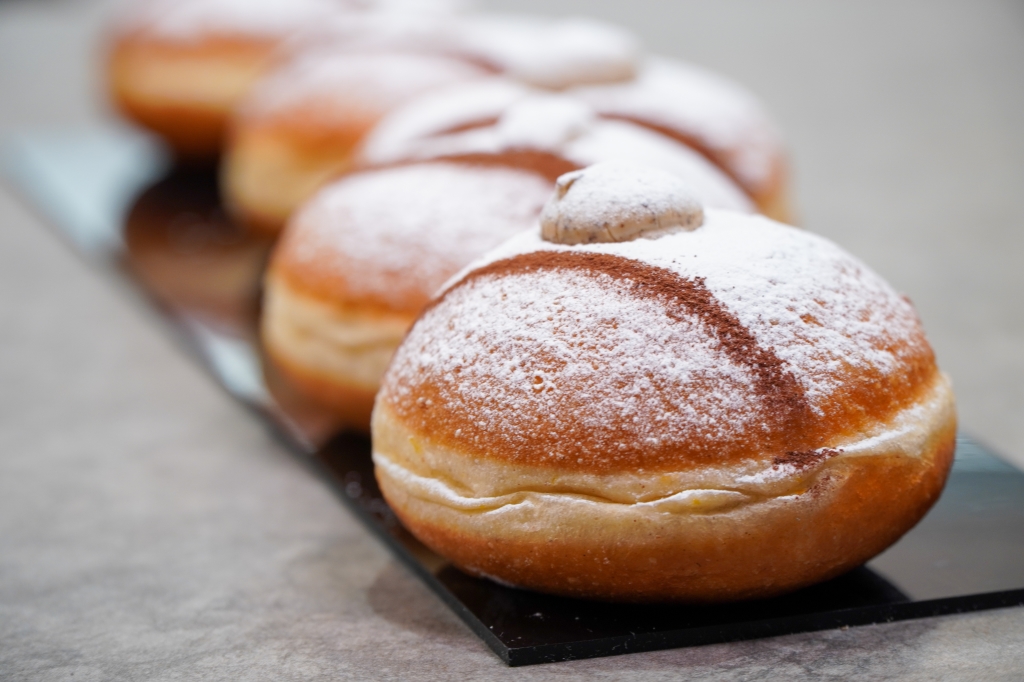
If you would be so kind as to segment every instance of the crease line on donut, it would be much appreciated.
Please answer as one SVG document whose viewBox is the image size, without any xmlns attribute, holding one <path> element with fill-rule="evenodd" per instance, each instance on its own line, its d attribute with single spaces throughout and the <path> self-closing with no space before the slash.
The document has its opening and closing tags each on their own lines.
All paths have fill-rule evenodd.
<svg viewBox="0 0 1024 682">
<path fill-rule="evenodd" d="M 799 423 L 813 418 L 813 411 L 800 384 L 774 352 L 761 346 L 751 331 L 715 297 L 705 284 L 703 278 L 686 278 L 668 270 L 615 255 L 590 252 L 545 251 L 527 253 L 490 263 L 466 275 L 463 281 L 500 273 L 512 268 L 524 271 L 579 269 L 606 275 L 615 279 L 627 281 L 643 295 L 658 299 L 665 307 L 665 314 L 677 321 L 684 315 L 691 315 L 701 321 L 720 343 L 724 352 L 740 365 L 749 369 L 755 377 L 759 392 L 767 403 L 769 412 L 781 425 L 793 427 L 794 433 L 799 431 Z"/>
<path fill-rule="evenodd" d="M 631 507 L 671 513 L 703 513 L 727 510 L 766 499 L 767 497 L 737 490 L 721 489 L 692 489 L 679 491 L 653 500 L 628 502 L 613 499 L 590 492 L 586 493 L 570 489 L 515 489 L 495 496 L 473 497 L 462 494 L 437 476 L 427 477 L 417 474 L 378 452 L 374 452 L 373 458 L 376 465 L 392 478 L 402 480 L 408 493 L 421 499 L 469 513 L 487 513 L 528 502 L 531 497 L 549 497 L 566 501 Z"/>
</svg>

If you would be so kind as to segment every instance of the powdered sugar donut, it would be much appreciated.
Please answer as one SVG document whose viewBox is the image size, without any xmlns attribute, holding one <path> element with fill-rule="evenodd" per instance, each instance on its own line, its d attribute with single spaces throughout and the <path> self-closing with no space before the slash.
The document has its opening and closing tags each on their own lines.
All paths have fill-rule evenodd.
<svg viewBox="0 0 1024 682">
<path fill-rule="evenodd" d="M 504 79 L 494 78 L 450 87 L 422 97 L 389 115 L 373 131 L 363 145 L 357 165 L 368 167 L 441 159 L 484 164 L 514 165 L 544 174 L 553 182 L 563 173 L 610 159 L 640 162 L 671 172 L 686 182 L 705 205 L 749 211 L 754 208 L 748 196 L 729 177 L 706 158 L 686 145 L 639 125 L 626 121 L 601 118 L 589 105 L 574 97 L 537 91 Z"/>
<path fill-rule="evenodd" d="M 443 56 L 384 51 L 356 51 L 328 49 L 304 51 L 259 82 L 234 114 L 222 172 L 222 185 L 228 205 L 243 223 L 257 232 L 273 235 L 278 233 L 291 213 L 332 177 L 351 169 L 353 152 L 368 131 L 389 111 L 431 89 L 484 76 L 488 72 L 467 61 Z"/>
<path fill-rule="evenodd" d="M 665 134 L 700 151 L 728 174 L 752 197 L 762 214 L 782 222 L 792 222 L 786 154 L 780 135 L 758 100 L 742 87 L 717 74 L 690 64 L 664 58 L 653 57 L 646 60 L 637 77 L 628 81 L 575 88 L 570 93 L 589 103 L 600 115 L 636 122 Z"/>
<path fill-rule="evenodd" d="M 266 350 L 280 372 L 303 392 L 333 410 L 349 426 L 367 431 L 373 402 L 382 375 L 397 345 L 430 297 L 446 279 L 487 250 L 532 225 L 551 190 L 550 183 L 535 174 L 511 168 L 473 166 L 444 163 L 427 163 L 352 174 L 324 188 L 294 217 L 275 250 L 265 282 L 262 336 Z"/>
<path fill-rule="evenodd" d="M 686 187 L 653 172 L 619 167 L 580 178 L 544 215 L 601 234 L 607 221 L 637 224 L 608 239 L 546 241 L 537 228 L 512 239 L 454 277 L 411 328 L 385 375 L 373 416 L 373 455 L 380 487 L 395 513 L 419 539 L 466 571 L 517 586 L 565 595 L 612 600 L 710 602 L 772 596 L 838 575 L 884 550 L 920 519 L 940 494 L 952 459 L 957 419 L 949 380 L 939 370 L 912 305 L 863 264 L 823 238 L 754 216 L 705 207 L 699 221 Z M 569 201 L 576 189 L 600 198 L 603 216 L 590 203 Z M 637 215 L 656 210 L 662 229 L 647 231 Z"/>
<path fill-rule="evenodd" d="M 131 6 L 112 28 L 108 66 L 109 85 L 114 102 L 126 116 L 161 135 L 182 158 L 210 158 L 220 151 L 224 127 L 231 108 L 271 62 L 273 52 L 289 38 L 332 20 L 338 21 L 377 12 L 446 12 L 454 4 L 443 0 L 144 0 Z"/>
</svg>

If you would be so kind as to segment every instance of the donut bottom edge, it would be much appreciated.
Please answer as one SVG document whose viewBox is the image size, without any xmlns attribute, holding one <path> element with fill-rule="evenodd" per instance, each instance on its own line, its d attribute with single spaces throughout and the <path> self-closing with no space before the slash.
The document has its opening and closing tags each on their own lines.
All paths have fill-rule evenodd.
<svg viewBox="0 0 1024 682">
<path fill-rule="evenodd" d="M 489 511 L 451 509 L 416 496 L 378 465 L 375 472 L 386 500 L 409 532 L 467 573 L 519 587 L 562 596 L 624 602 L 714 603 L 773 597 L 836 577 L 858 566 L 885 550 L 920 521 L 941 494 L 954 456 L 956 426 L 954 417 L 933 433 L 918 457 L 897 453 L 832 459 L 818 469 L 805 489 L 794 495 L 770 497 L 717 513 L 652 513 L 635 505 L 553 504 L 546 510 L 542 499 Z"/>
</svg>

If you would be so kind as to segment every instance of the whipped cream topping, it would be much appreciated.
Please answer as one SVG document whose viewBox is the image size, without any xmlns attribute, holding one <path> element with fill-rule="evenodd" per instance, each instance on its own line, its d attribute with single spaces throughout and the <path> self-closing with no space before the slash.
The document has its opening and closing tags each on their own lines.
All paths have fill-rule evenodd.
<svg viewBox="0 0 1024 682">
<path fill-rule="evenodd" d="M 703 209 L 692 190 L 676 176 L 656 169 L 624 162 L 604 162 L 562 176 L 557 180 L 555 195 L 547 202 L 541 216 L 541 235 L 546 241 L 568 245 L 581 243 L 616 242 L 639 238 L 655 238 L 672 231 L 697 229 L 703 222 Z"/>
</svg>

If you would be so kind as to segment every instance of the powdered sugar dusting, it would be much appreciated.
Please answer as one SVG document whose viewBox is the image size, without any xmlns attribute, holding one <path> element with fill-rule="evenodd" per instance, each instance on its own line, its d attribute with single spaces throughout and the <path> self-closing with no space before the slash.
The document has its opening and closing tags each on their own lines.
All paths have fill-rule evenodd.
<svg viewBox="0 0 1024 682">
<path fill-rule="evenodd" d="M 498 156 L 509 151 L 527 149 L 551 153 L 579 167 L 612 160 L 631 161 L 655 167 L 677 175 L 687 183 L 705 205 L 744 211 L 752 211 L 752 203 L 736 184 L 703 156 L 675 140 L 628 122 L 594 118 L 592 110 L 575 99 L 561 95 L 541 94 L 501 79 L 488 79 L 442 89 L 419 98 L 387 116 L 366 140 L 361 152 L 362 163 L 370 165 L 481 154 Z"/>
<path fill-rule="evenodd" d="M 432 151 L 422 148 L 425 140 L 443 135 L 449 131 L 480 123 L 490 123 L 499 118 L 503 111 L 532 92 L 525 86 L 503 78 L 491 78 L 468 85 L 458 85 L 441 89 L 418 98 L 408 106 L 401 107 L 382 120 L 364 142 L 360 152 L 361 163 L 365 165 L 383 165 L 409 159 L 427 157 Z M 446 151 L 442 146 L 435 154 L 442 154 Z"/>
<path fill-rule="evenodd" d="M 701 155 L 690 148 L 660 134 L 626 122 L 603 120 L 594 126 L 590 135 L 578 137 L 565 144 L 561 152 L 566 158 L 578 166 L 583 167 L 606 161 L 627 161 L 642 164 L 668 172 L 683 180 L 693 191 L 696 197 L 706 206 L 749 212 L 754 210 L 752 203 L 739 187 L 720 170 Z"/>
<path fill-rule="evenodd" d="M 559 89 L 577 85 L 614 82 L 631 78 L 636 74 L 639 49 L 636 40 L 622 29 L 589 19 L 571 18 L 557 20 L 515 15 L 471 15 L 459 17 L 418 16 L 412 17 L 391 13 L 367 13 L 365 18 L 344 18 L 322 25 L 308 39 L 318 43 L 327 41 L 359 49 L 387 49 L 452 55 L 486 65 L 495 71 L 536 87 Z"/>
<path fill-rule="evenodd" d="M 329 277 L 342 300 L 371 299 L 391 306 L 396 310 L 416 313 L 447 278 L 476 257 L 532 224 L 552 189 L 547 181 L 525 172 L 499 168 L 482 168 L 440 163 L 434 163 L 353 174 L 323 189 L 301 212 L 287 232 L 287 247 L 293 271 L 312 267 Z"/>
<path fill-rule="evenodd" d="M 558 96 L 537 95 L 523 100 L 507 109 L 498 120 L 495 134 L 501 148 L 556 149 L 587 133 L 593 127 L 595 115 L 592 109 L 580 101 Z"/>
<path fill-rule="evenodd" d="M 570 18 L 549 21 L 531 16 L 478 16 L 466 22 L 460 49 L 479 56 L 513 78 L 538 87 L 559 89 L 581 84 L 611 82 L 629 79 L 635 75 L 639 51 L 638 41 L 621 28 L 586 18 Z"/>
<path fill-rule="evenodd" d="M 203 39 L 209 36 L 283 39 L 296 32 L 314 28 L 320 23 L 344 13 L 387 12 L 420 12 L 451 11 L 458 3 L 447 0 L 145 0 L 133 4 L 119 23 L 119 30 L 144 30 L 168 40 L 186 42 Z"/>
<path fill-rule="evenodd" d="M 906 373 L 911 357 L 930 354 L 912 306 L 857 260 L 823 238 L 763 219 L 725 211 L 707 210 L 703 227 L 654 239 L 570 247 L 543 241 L 535 229 L 518 236 L 454 277 L 442 298 L 414 326 L 385 377 L 383 399 L 406 415 L 414 407 L 410 396 L 429 394 L 452 416 L 463 410 L 477 420 L 459 436 L 464 439 L 496 438 L 516 449 L 544 439 L 537 426 L 553 430 L 545 445 L 575 452 L 572 440 L 587 444 L 587 461 L 613 461 L 620 450 L 733 445 L 755 447 L 752 437 L 783 426 L 769 405 L 759 359 L 728 351 L 728 340 L 706 315 L 666 308 L 666 301 L 640 295 L 637 281 L 582 267 L 516 270 L 515 260 L 544 253 L 612 256 L 668 273 L 707 291 L 725 314 L 739 320 L 760 348 L 781 360 L 782 379 L 792 381 L 810 415 L 821 415 L 849 367 L 882 378 Z M 439 415 L 431 412 L 432 423 L 442 423 Z M 507 262 L 508 270 L 492 269 Z"/>
<path fill-rule="evenodd" d="M 589 103 L 602 115 L 618 116 L 675 131 L 695 141 L 712 153 L 743 184 L 756 190 L 765 188 L 771 181 L 772 172 L 784 153 L 780 136 L 757 100 L 747 91 L 723 77 L 695 66 L 662 58 L 652 58 L 644 65 L 636 79 L 623 83 L 575 88 L 571 93 Z"/>
<path fill-rule="evenodd" d="M 569 270 L 478 278 L 448 293 L 443 303 L 427 312 L 418 322 L 396 356 L 385 381 L 385 391 L 400 400 L 418 389 L 424 378 L 457 377 L 457 381 L 444 381 L 449 391 L 442 394 L 448 410 L 469 410 L 480 427 L 514 445 L 524 445 L 534 438 L 537 426 L 557 432 L 585 429 L 604 451 L 603 456 L 614 457 L 623 438 L 619 425 L 629 425 L 627 438 L 651 445 L 684 437 L 684 430 L 701 432 L 708 440 L 725 440 L 732 425 L 714 416 L 729 413 L 733 421 L 751 429 L 762 420 L 750 371 L 732 362 L 697 319 L 669 320 L 660 302 L 638 300 L 631 294 L 629 283 Z M 718 390 L 693 392 L 694 386 L 716 386 Z"/>
<path fill-rule="evenodd" d="M 240 108 L 241 116 L 260 117 L 305 108 L 333 120 L 345 120 L 354 113 L 378 116 L 418 95 L 433 89 L 483 76 L 484 72 L 479 68 L 461 61 L 444 57 L 396 53 L 355 53 L 344 50 L 319 49 L 304 52 L 277 68 L 254 87 Z"/>
<path fill-rule="evenodd" d="M 832 378 L 837 370 L 849 366 L 890 374 L 898 369 L 902 358 L 890 348 L 908 343 L 907 352 L 919 352 L 920 324 L 913 306 L 868 267 L 825 238 L 760 217 L 707 208 L 703 226 L 691 232 L 669 234 L 657 239 L 613 243 L 565 246 L 544 241 L 536 229 L 520 234 L 461 271 L 445 287 L 453 286 L 473 270 L 493 262 L 536 251 L 580 251 L 618 255 L 673 272 L 683 278 L 701 278 L 715 298 L 757 338 L 758 343 L 780 357 L 807 392 L 812 406 L 819 405 L 836 388 Z"/>
</svg>

